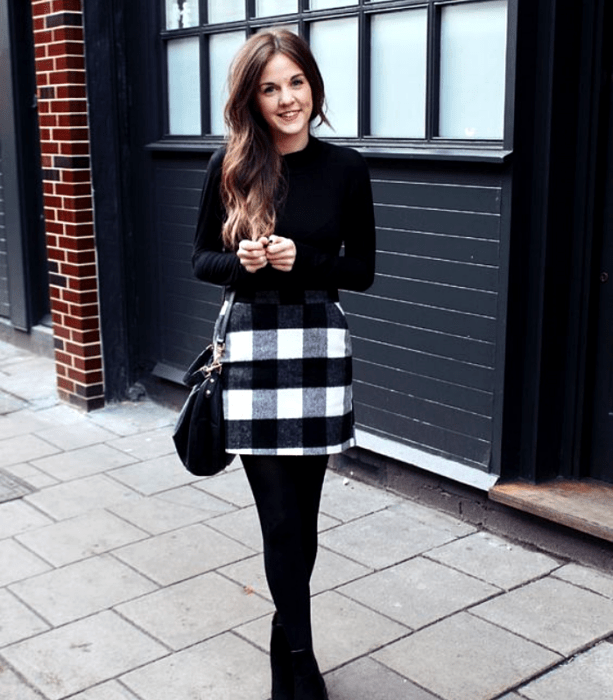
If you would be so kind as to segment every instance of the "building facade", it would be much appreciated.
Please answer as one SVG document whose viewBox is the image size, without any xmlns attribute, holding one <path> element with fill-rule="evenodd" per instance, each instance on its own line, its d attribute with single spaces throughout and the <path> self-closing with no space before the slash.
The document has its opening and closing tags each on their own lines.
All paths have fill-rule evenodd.
<svg viewBox="0 0 613 700">
<path fill-rule="evenodd" d="M 172 385 L 210 336 L 220 291 L 193 279 L 189 258 L 201 187 L 209 156 L 222 143 L 225 78 L 232 55 L 249 34 L 270 26 L 286 26 L 308 38 L 325 77 L 331 129 L 318 129 L 318 136 L 361 150 L 370 165 L 378 231 L 377 281 L 368 292 L 342 294 L 354 340 L 355 397 L 359 447 L 350 456 L 357 461 L 374 456 L 432 472 L 493 495 L 504 482 L 541 483 L 556 479 L 599 485 L 605 494 L 613 480 L 613 297 L 609 274 L 613 263 L 612 180 L 612 51 L 605 38 L 613 29 L 610 2 L 568 3 L 561 0 L 175 0 L 94 3 L 78 0 L 31 1 L 31 74 L 36 80 L 38 132 L 36 155 L 9 123 L 29 95 L 9 96 L 14 109 L 2 111 L 2 147 L 16 143 L 18 169 L 5 171 L 3 188 L 28 178 L 22 166 L 40 156 L 40 198 L 30 192 L 29 215 L 3 217 L 11 232 L 0 239 L 0 271 L 36 267 L 38 284 L 13 293 L 0 288 L 0 310 L 6 322 L 27 332 L 37 320 L 35 313 L 19 325 L 11 315 L 23 300 L 42 313 L 41 289 L 49 289 L 59 387 L 64 398 L 89 410 L 123 396 L 134 381 L 149 376 Z M 10 30 L 3 40 L 3 75 L 27 71 L 16 3 L 0 0 Z M 46 256 L 2 251 L 8 240 L 41 251 L 46 240 Z"/>
</svg>

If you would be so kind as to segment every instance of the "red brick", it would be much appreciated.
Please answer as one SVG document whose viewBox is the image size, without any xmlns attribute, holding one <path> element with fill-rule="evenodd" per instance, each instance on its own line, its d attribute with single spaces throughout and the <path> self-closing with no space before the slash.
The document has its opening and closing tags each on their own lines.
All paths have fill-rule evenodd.
<svg viewBox="0 0 613 700">
<path fill-rule="evenodd" d="M 61 197 L 49 195 L 44 195 L 44 206 L 52 208 L 61 208 L 63 205 Z"/>
<path fill-rule="evenodd" d="M 50 181 L 46 181 L 44 182 L 43 183 L 43 193 L 46 194 L 55 194 L 55 183 Z"/>
<path fill-rule="evenodd" d="M 51 74 L 45 73 L 37 73 L 36 76 L 36 83 L 37 87 L 44 87 L 48 85 L 49 85 L 49 75 Z"/>
<path fill-rule="evenodd" d="M 34 40 L 36 45 L 47 45 L 47 55 L 49 56 L 53 55 L 50 50 L 53 40 L 53 32 L 49 30 L 40 30 L 34 32 Z"/>
<path fill-rule="evenodd" d="M 98 328 L 94 330 L 88 331 L 71 330 L 71 336 L 74 341 L 84 345 L 91 343 L 100 343 L 100 333 Z"/>
<path fill-rule="evenodd" d="M 91 196 L 73 197 L 63 197 L 62 207 L 66 210 L 76 210 L 74 211 L 91 210 L 92 208 L 92 200 Z"/>
<path fill-rule="evenodd" d="M 68 113 L 86 113 L 87 109 L 87 101 L 74 99 L 64 100 L 60 100 L 56 99 L 51 102 L 51 111 L 57 114 Z"/>
<path fill-rule="evenodd" d="M 56 299 L 60 300 L 62 297 L 62 290 L 59 288 L 53 286 L 49 288 L 49 294 L 51 299 Z"/>
<path fill-rule="evenodd" d="M 46 239 L 46 243 L 48 248 L 58 248 L 58 237 L 47 234 Z"/>
<path fill-rule="evenodd" d="M 36 71 L 41 72 L 49 72 L 55 70 L 54 60 L 50 58 L 40 59 L 35 61 L 35 67 Z"/>
<path fill-rule="evenodd" d="M 51 37 L 48 42 L 47 54 L 50 56 L 66 56 L 70 55 L 79 56 L 84 56 L 84 46 L 83 42 L 59 42 L 51 43 L 53 37 Z"/>
<path fill-rule="evenodd" d="M 39 115 L 39 125 L 46 128 L 53 127 L 57 126 L 57 115 Z"/>
<path fill-rule="evenodd" d="M 56 326 L 54 329 L 54 334 L 56 337 L 60 337 L 69 340 L 71 336 L 71 332 L 70 329 L 65 328 L 62 326 Z"/>
<path fill-rule="evenodd" d="M 89 128 L 63 128 L 61 127 L 53 129 L 52 136 L 53 134 L 53 140 L 58 141 L 68 141 L 72 142 L 77 141 L 88 141 L 89 137 Z"/>
<path fill-rule="evenodd" d="M 96 277 L 96 266 L 91 264 L 81 265 L 68 264 L 66 263 L 61 266 L 61 274 L 71 277 L 77 277 L 83 279 L 87 277 Z"/>
<path fill-rule="evenodd" d="M 96 255 L 94 250 L 90 251 L 75 251 L 77 252 L 69 251 L 66 254 L 66 258 L 67 262 L 77 264 L 96 263 Z"/>
<path fill-rule="evenodd" d="M 52 248 L 48 247 L 47 254 L 48 259 L 63 262 L 66 260 L 66 253 L 62 250 L 56 248 Z"/>
<path fill-rule="evenodd" d="M 75 26 L 73 27 L 61 27 L 53 30 L 53 38 L 54 42 L 83 42 L 83 27 Z"/>
<path fill-rule="evenodd" d="M 71 368 L 68 373 L 69 377 L 80 384 L 87 385 L 97 384 L 103 382 L 103 377 L 102 372 L 98 370 L 94 371 L 83 371 Z"/>
<path fill-rule="evenodd" d="M 73 364 L 73 360 L 72 356 L 60 351 L 56 350 L 55 353 L 55 358 L 56 362 L 71 367 Z"/>
<path fill-rule="evenodd" d="M 89 142 L 64 142 L 60 143 L 60 153 L 63 155 L 89 155 Z"/>
<path fill-rule="evenodd" d="M 94 237 L 69 237 L 63 236 L 58 239 L 58 246 L 68 252 L 73 253 L 81 253 L 94 252 L 95 246 L 95 242 Z"/>
<path fill-rule="evenodd" d="M 86 292 L 77 292 L 70 290 L 63 290 L 62 298 L 66 301 L 79 304 L 96 303 L 98 299 L 97 292 L 92 291 Z"/>
<path fill-rule="evenodd" d="M 44 17 L 38 17 L 33 20 L 33 26 L 32 24 L 33 30 L 34 32 L 44 30 L 46 25 Z"/>
<path fill-rule="evenodd" d="M 82 278 L 74 277 L 68 277 L 67 284 L 68 288 L 75 290 L 97 290 L 97 277 Z"/>
<path fill-rule="evenodd" d="M 61 389 L 63 389 L 70 394 L 73 394 L 75 391 L 75 383 L 66 378 L 61 376 L 57 378 L 57 386 Z M 61 396 L 63 392 L 59 392 Z"/>
<path fill-rule="evenodd" d="M 78 305 L 74 304 L 70 305 L 69 310 L 70 315 L 77 318 L 90 318 L 99 316 L 99 308 L 97 303 L 92 304 L 86 304 Z"/>
<path fill-rule="evenodd" d="M 50 106 L 49 102 L 45 101 L 38 101 L 37 105 L 37 109 L 40 115 L 41 114 L 46 114 L 50 112 Z"/>
<path fill-rule="evenodd" d="M 57 85 L 81 85 L 85 84 L 85 71 L 64 71 L 60 70 L 52 73 L 49 80 L 50 84 Z"/>
<path fill-rule="evenodd" d="M 41 166 L 44 168 L 51 168 L 53 165 L 53 161 L 51 156 L 47 155 L 42 155 L 41 158 Z"/>
<path fill-rule="evenodd" d="M 49 14 L 51 13 L 51 2 L 36 2 L 35 0 L 32 4 L 32 13 L 33 17 Z"/>
<path fill-rule="evenodd" d="M 47 222 L 45 227 L 47 233 L 56 234 L 64 234 L 64 225 L 53 222 Z"/>
<path fill-rule="evenodd" d="M 90 183 L 73 184 L 55 183 L 55 193 L 59 195 L 70 196 L 76 196 L 74 197 L 90 195 L 92 191 Z"/>
<path fill-rule="evenodd" d="M 94 229 L 93 224 L 73 224 L 67 223 L 64 228 L 65 234 L 70 237 L 74 238 L 87 239 L 91 237 L 93 240 L 94 233 Z M 80 249 L 86 249 L 84 248 L 77 248 Z"/>
<path fill-rule="evenodd" d="M 45 45 L 39 45 L 35 46 L 35 58 L 41 58 L 46 57 L 47 53 L 47 50 Z"/>
<path fill-rule="evenodd" d="M 93 209 L 88 209 L 86 210 L 60 210 L 58 213 L 58 220 L 67 222 L 78 223 L 82 222 L 85 223 L 93 221 Z"/>
<path fill-rule="evenodd" d="M 56 374 L 60 377 L 66 377 L 67 375 L 68 371 L 67 367 L 61 364 L 56 364 Z M 57 338 L 57 332 L 55 335 L 56 335 Z"/>
<path fill-rule="evenodd" d="M 55 60 L 55 66 L 57 70 L 85 70 L 85 61 L 83 56 L 58 56 Z"/>
<path fill-rule="evenodd" d="M 94 358 L 87 358 L 77 357 L 74 361 L 74 366 L 78 369 L 85 372 L 99 371 L 102 370 L 102 362 L 100 357 Z"/>
<path fill-rule="evenodd" d="M 64 324 L 64 316 L 51 310 L 51 314 L 52 320 L 55 326 L 56 325 L 63 326 Z"/>
<path fill-rule="evenodd" d="M 63 325 L 70 328 L 81 331 L 89 331 L 98 330 L 99 326 L 99 321 L 98 317 L 84 318 L 79 318 L 68 316 L 63 318 Z"/>
<path fill-rule="evenodd" d="M 60 85 L 56 87 L 57 93 L 57 97 L 60 99 L 76 99 L 86 97 L 87 94 L 85 85 Z"/>
<path fill-rule="evenodd" d="M 62 182 L 81 183 L 87 182 L 91 182 L 91 171 L 88 169 L 84 169 L 82 170 L 62 170 L 61 174 Z"/>
<path fill-rule="evenodd" d="M 81 0 L 53 0 L 53 11 L 54 13 L 62 11 L 75 11 L 79 12 L 82 10 L 81 5 Z"/>
<path fill-rule="evenodd" d="M 58 125 L 62 127 L 73 127 L 88 126 L 88 118 L 87 114 L 62 114 L 57 117 L 58 121 Z"/>
<path fill-rule="evenodd" d="M 55 221 L 57 220 L 56 211 L 57 210 L 53 209 L 44 208 L 44 212 L 45 220 L 48 221 Z"/>
</svg>

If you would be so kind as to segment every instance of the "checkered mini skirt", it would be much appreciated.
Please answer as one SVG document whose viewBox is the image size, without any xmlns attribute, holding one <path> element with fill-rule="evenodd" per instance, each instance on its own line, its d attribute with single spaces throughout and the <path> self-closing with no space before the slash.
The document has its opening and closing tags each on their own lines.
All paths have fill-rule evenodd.
<svg viewBox="0 0 613 700">
<path fill-rule="evenodd" d="M 354 429 L 351 382 L 352 377 L 351 340 L 344 313 L 335 295 L 325 291 L 302 291 L 296 292 L 258 291 L 251 295 L 237 294 L 232 310 L 227 331 L 222 373 L 224 414 L 226 427 L 227 452 L 238 454 L 273 455 L 320 455 L 340 452 L 354 445 Z"/>
</svg>

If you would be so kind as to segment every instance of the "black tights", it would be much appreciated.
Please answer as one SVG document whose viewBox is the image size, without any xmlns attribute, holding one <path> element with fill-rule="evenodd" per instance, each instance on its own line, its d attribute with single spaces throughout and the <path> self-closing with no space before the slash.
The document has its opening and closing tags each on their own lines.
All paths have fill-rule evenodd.
<svg viewBox="0 0 613 700">
<path fill-rule="evenodd" d="M 312 645 L 309 584 L 317 553 L 317 523 L 320 500 L 328 456 L 263 456 L 243 455 L 241 457 L 254 497 L 262 530 L 264 546 L 264 562 L 267 580 L 281 622 L 292 650 L 311 649 Z"/>
</svg>

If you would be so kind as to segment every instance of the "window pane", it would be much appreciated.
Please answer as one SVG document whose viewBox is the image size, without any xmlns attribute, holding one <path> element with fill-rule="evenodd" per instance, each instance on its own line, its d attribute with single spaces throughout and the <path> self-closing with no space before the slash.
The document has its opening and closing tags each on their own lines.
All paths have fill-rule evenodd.
<svg viewBox="0 0 613 700">
<path fill-rule="evenodd" d="M 294 13 L 298 11 L 298 0 L 256 0 L 256 16 L 262 17 Z"/>
<path fill-rule="evenodd" d="M 440 136 L 452 138 L 499 139 L 503 138 L 506 52 L 507 0 L 444 6 L 441 11 Z"/>
<path fill-rule="evenodd" d="M 299 26 L 293 23 L 283 24 L 279 23 L 272 27 L 267 27 L 269 26 L 258 28 L 256 31 L 256 33 L 264 31 L 267 31 L 271 29 L 284 29 L 289 31 L 299 36 Z"/>
<path fill-rule="evenodd" d="M 225 131 L 223 112 L 228 94 L 227 78 L 231 63 L 238 50 L 243 44 L 245 40 L 245 35 L 242 31 L 210 35 L 209 44 L 210 76 L 211 131 L 215 135 L 223 135 Z"/>
<path fill-rule="evenodd" d="M 358 0 L 311 0 L 310 5 L 310 10 L 315 10 L 341 7 L 354 5 L 358 5 Z"/>
<path fill-rule="evenodd" d="M 327 105 L 328 105 L 327 115 L 333 127 L 333 131 L 324 124 L 316 130 L 319 136 L 357 136 L 358 70 L 358 26 L 357 17 L 344 19 L 316 22 L 311 25 L 310 45 L 324 79 Z"/>
<path fill-rule="evenodd" d="M 199 37 L 194 37 L 167 41 L 168 83 L 169 133 L 175 135 L 201 135 L 200 65 Z"/>
<path fill-rule="evenodd" d="M 199 22 L 199 0 L 166 0 L 166 28 L 170 29 L 185 28 L 197 26 Z"/>
<path fill-rule="evenodd" d="M 389 137 L 425 138 L 425 119 L 427 60 L 427 12 L 426 8 L 402 12 L 375 15 L 372 19 L 371 32 L 372 61 L 371 66 L 371 135 Z"/>
<path fill-rule="evenodd" d="M 245 0 L 209 0 L 208 5 L 208 22 L 213 23 L 230 22 L 245 19 Z"/>
</svg>

